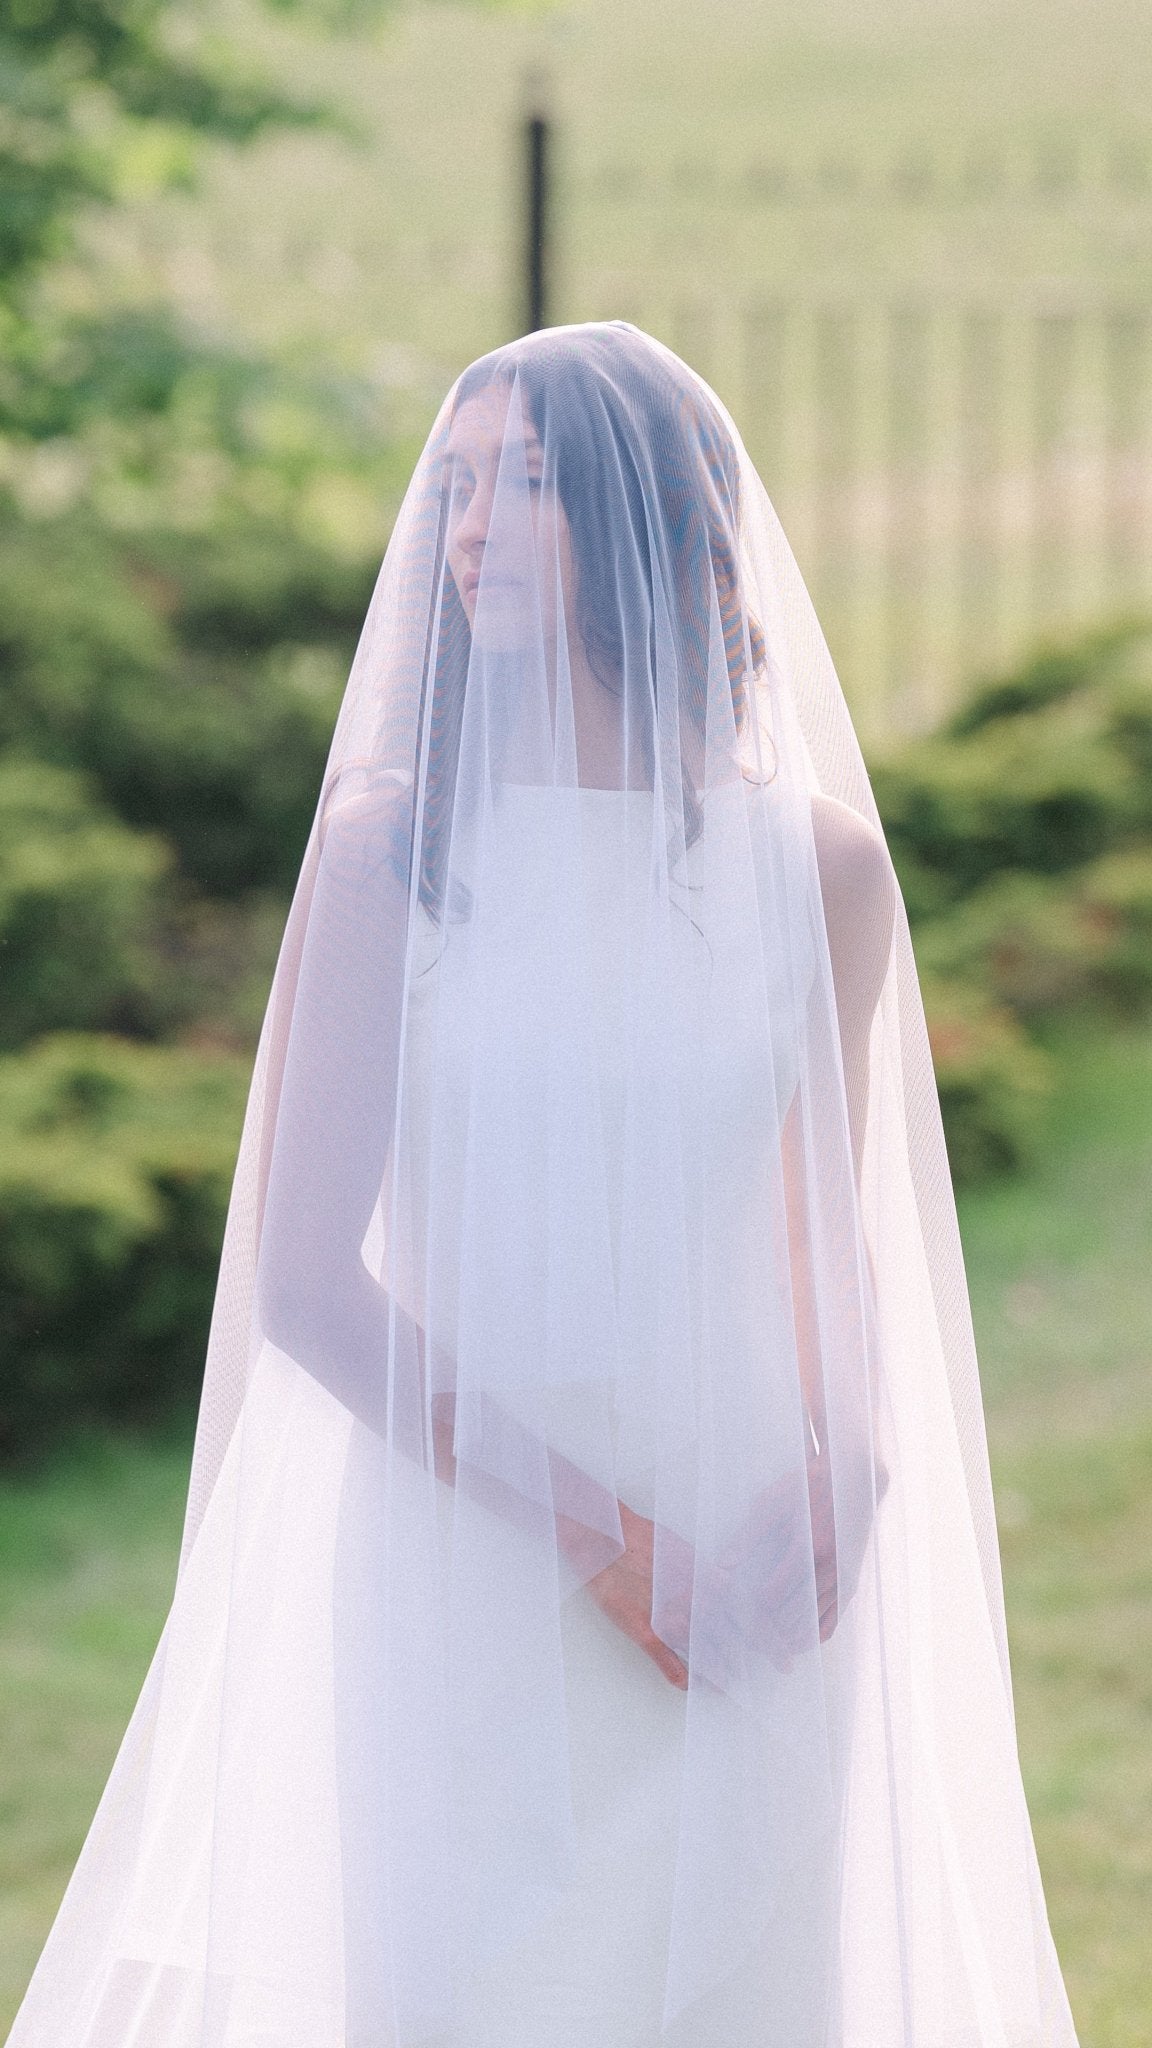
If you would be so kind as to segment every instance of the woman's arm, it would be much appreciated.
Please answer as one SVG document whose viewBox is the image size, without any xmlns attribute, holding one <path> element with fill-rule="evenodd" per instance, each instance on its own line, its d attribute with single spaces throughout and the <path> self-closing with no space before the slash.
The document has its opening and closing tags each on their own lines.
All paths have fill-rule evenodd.
<svg viewBox="0 0 1152 2048">
<path fill-rule="evenodd" d="M 872 1021 L 888 969 L 895 921 L 896 889 L 894 874 L 884 841 L 875 828 L 848 805 L 822 795 L 813 800 L 813 828 L 836 1006 L 854 1156 L 858 1173 L 868 1105 L 868 1053 Z"/>
<path fill-rule="evenodd" d="M 867 1115 L 869 1044 L 872 1021 L 889 965 L 896 903 L 894 875 L 884 843 L 873 827 L 857 813 L 835 799 L 819 796 L 813 800 L 813 827 L 835 1000 L 854 1167 L 858 1180 Z M 807 1400 L 819 1445 L 824 1444 L 825 1400 L 819 1361 L 818 1330 L 798 1094 L 789 1106 L 782 1132 L 783 1175 L 800 1365 Z"/>
<path fill-rule="evenodd" d="M 345 802 L 331 813 L 320 844 L 286 1025 L 276 1052 L 280 1078 L 273 1149 L 268 1167 L 258 1271 L 259 1313 L 266 1336 L 319 1380 L 364 1424 L 507 1520 L 559 1537 L 565 1554 L 581 1574 L 598 1570 L 620 1547 L 606 1533 L 616 1513 L 615 1497 L 549 1446 L 547 1454 L 554 1508 L 529 1500 L 493 1474 L 471 1467 L 461 1475 L 454 1455 L 455 1361 L 445 1353 L 430 1361 L 426 1330 L 368 1273 L 360 1248 L 381 1188 L 392 1138 L 400 1057 L 408 903 L 406 864 L 411 797 L 393 784 Z M 531 1470 L 535 1462 L 527 1431 L 487 1397 L 482 1436 L 509 1444 L 509 1466 Z M 434 1363 L 435 1397 L 428 1401 L 428 1372 Z"/>
<path fill-rule="evenodd" d="M 895 881 L 885 846 L 876 830 L 855 812 L 833 799 L 819 797 L 813 803 L 813 825 L 837 1015 L 854 1170 L 858 1184 L 868 1104 L 869 1041 L 873 1017 L 888 969 L 896 906 Z M 789 1107 L 782 1133 L 782 1161 L 799 1369 L 809 1418 L 808 1477 L 821 1638 L 829 1636 L 836 1624 L 844 1576 L 837 1544 L 827 1434 L 827 1413 L 799 1097 Z M 886 1489 L 887 1472 L 876 1466 L 877 1493 Z M 862 1448 L 871 1462 L 872 1444 Z"/>
<path fill-rule="evenodd" d="M 322 829 L 292 989 L 277 1049 L 280 1078 L 261 1229 L 257 1289 L 261 1326 L 271 1340 L 315 1374 L 358 1418 L 384 1434 L 408 1433 L 424 1404 L 412 1400 L 421 1356 L 414 1325 L 372 1280 L 359 1255 L 363 1237 L 380 1190 L 392 1134 L 398 1071 L 407 903 L 402 861 L 396 858 L 411 799 L 395 784 L 337 806 Z"/>
<path fill-rule="evenodd" d="M 826 1413 L 799 1103 L 794 1097 L 782 1131 L 783 1175 L 799 1366 L 814 1435 L 808 1446 L 808 1513 L 801 1522 L 792 1474 L 777 1488 L 770 1488 L 720 1564 L 733 1574 L 740 1611 L 748 1617 L 762 1648 L 784 1669 L 807 1636 L 814 1559 L 820 1634 L 831 1634 L 845 1580 L 846 1542 L 837 1547 L 826 1439 Z M 833 799 L 818 797 L 813 801 L 813 825 L 847 1093 L 854 1168 L 858 1173 L 867 1111 L 868 1042 L 872 1019 L 888 966 L 895 909 L 894 883 L 885 845 L 873 828 L 855 812 Z M 626 1550 L 589 1585 L 593 1597 L 679 1687 L 687 1684 L 686 1658 L 690 1639 L 699 1649 L 716 1623 L 716 1673 L 723 1672 L 725 1590 L 707 1573 L 703 1579 L 688 1546 L 665 1531 L 665 1572 L 679 1575 L 680 1602 L 664 1597 L 670 1633 L 683 1655 L 679 1657 L 650 1630 L 654 1525 L 622 1508 Z M 755 1584 L 749 1587 L 750 1558 L 761 1559 L 765 1522 L 771 1530 L 775 1565 L 754 1564 Z"/>
</svg>

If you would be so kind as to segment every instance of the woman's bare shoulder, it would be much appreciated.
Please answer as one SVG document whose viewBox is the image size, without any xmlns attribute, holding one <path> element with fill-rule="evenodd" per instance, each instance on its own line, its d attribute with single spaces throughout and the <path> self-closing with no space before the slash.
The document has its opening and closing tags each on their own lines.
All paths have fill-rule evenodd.
<svg viewBox="0 0 1152 2048">
<path fill-rule="evenodd" d="M 342 871 L 391 872 L 399 883 L 406 885 L 412 833 L 412 799 L 410 787 L 396 774 L 367 777 L 350 775 L 334 778 L 321 803 L 319 818 L 319 847 L 325 867 Z"/>
<path fill-rule="evenodd" d="M 817 792 L 811 799 L 814 841 L 823 896 L 850 912 L 875 911 L 881 906 L 894 904 L 896 887 L 892 864 L 883 835 L 872 821 L 839 799 Z"/>
</svg>

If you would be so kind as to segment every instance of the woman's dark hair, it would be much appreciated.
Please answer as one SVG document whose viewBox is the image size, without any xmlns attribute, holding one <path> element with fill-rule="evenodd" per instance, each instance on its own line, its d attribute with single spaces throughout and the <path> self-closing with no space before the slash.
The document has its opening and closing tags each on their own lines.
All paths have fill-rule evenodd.
<svg viewBox="0 0 1152 2048">
<path fill-rule="evenodd" d="M 736 733 L 743 732 L 749 713 L 748 673 L 760 670 L 766 657 L 762 633 L 743 605 L 736 538 L 739 521 L 739 465 L 731 436 L 705 394 L 672 373 L 644 337 L 624 322 L 611 322 L 595 333 L 546 330 L 474 363 L 458 382 L 455 407 L 518 376 L 521 397 L 536 430 L 570 529 L 576 576 L 576 623 L 590 668 L 605 690 L 618 697 L 630 692 L 628 727 L 640 742 L 650 783 L 657 723 L 655 639 L 662 601 L 675 643 L 675 684 L 682 728 L 684 847 L 694 843 L 703 825 L 692 756 L 702 763 L 706 738 L 709 637 L 714 601 L 721 621 Z M 434 917 L 442 900 L 444 852 L 455 785 L 470 641 L 467 621 L 451 576 L 445 576 L 437 645 L 428 667 L 432 684 L 419 894 Z M 623 551 L 606 547 L 603 535 L 627 530 L 633 546 Z M 659 519 L 650 523 L 648 506 L 658 507 Z M 621 588 L 625 576 L 639 587 Z"/>
</svg>

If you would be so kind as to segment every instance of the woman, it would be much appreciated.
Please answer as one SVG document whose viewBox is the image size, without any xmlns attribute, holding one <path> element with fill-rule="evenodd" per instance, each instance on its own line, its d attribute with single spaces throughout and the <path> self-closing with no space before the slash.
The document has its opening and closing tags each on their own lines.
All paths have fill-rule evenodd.
<svg viewBox="0 0 1152 2048">
<path fill-rule="evenodd" d="M 680 360 L 634 327 L 620 322 L 546 330 L 474 363 L 446 398 L 404 503 L 357 654 L 268 1009 L 229 1216 L 175 1602 L 120 1755 L 12 2037 L 12 2048 L 1075 2048 L 1020 1783 L 983 1419 L 953 1206 L 908 931 L 849 718 L 795 564 L 724 407 Z"/>
</svg>

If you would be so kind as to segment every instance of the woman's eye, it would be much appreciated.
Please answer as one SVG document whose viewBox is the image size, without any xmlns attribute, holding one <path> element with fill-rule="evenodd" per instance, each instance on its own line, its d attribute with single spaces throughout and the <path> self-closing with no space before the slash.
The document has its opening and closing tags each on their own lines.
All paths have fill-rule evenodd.
<svg viewBox="0 0 1152 2048">
<path fill-rule="evenodd" d="M 543 477 L 528 475 L 510 477 L 506 482 L 498 485 L 497 496 L 505 492 L 514 495 L 538 495 L 543 491 L 544 483 Z"/>
</svg>

